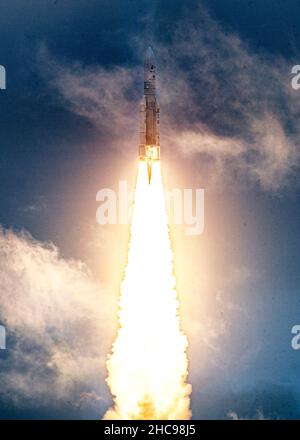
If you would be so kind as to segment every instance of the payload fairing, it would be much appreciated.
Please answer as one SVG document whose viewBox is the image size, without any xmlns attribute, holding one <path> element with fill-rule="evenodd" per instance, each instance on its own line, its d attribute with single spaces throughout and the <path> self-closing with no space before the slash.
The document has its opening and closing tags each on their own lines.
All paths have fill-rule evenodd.
<svg viewBox="0 0 300 440">
<path fill-rule="evenodd" d="M 156 64 L 154 54 L 152 49 L 150 46 L 146 53 L 144 64 L 144 95 L 140 107 L 140 135 L 139 156 L 140 160 L 147 161 L 149 185 L 151 182 L 152 162 L 160 160 L 160 150 L 159 127 L 159 116 L 160 114 L 158 101 L 156 97 Z"/>
</svg>

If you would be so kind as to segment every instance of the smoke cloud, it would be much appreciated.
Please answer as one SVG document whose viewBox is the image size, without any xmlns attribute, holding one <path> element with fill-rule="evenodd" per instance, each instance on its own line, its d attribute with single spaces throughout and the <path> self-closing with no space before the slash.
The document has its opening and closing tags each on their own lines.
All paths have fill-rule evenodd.
<svg viewBox="0 0 300 440">
<path fill-rule="evenodd" d="M 204 10 L 200 8 L 193 18 L 183 18 L 174 29 L 167 44 L 158 38 L 153 42 L 159 65 L 159 80 L 163 86 L 159 87 L 160 101 L 162 109 L 162 142 L 165 148 L 175 148 L 180 155 L 193 158 L 199 170 L 204 171 L 209 168 L 209 175 L 216 183 L 233 181 L 249 185 L 259 185 L 262 190 L 276 192 L 288 185 L 299 162 L 297 139 L 299 135 L 298 120 L 300 112 L 299 100 L 290 83 L 290 65 L 288 60 L 264 53 L 256 53 L 236 35 L 225 30 Z M 45 75 L 52 87 L 59 91 L 63 103 L 74 112 L 90 120 L 99 130 L 107 142 L 122 150 L 137 134 L 137 125 L 132 122 L 138 118 L 138 80 L 141 85 L 144 42 L 149 40 L 140 38 L 133 41 L 134 50 L 140 53 L 139 67 L 86 67 L 78 63 L 63 63 L 53 60 L 45 47 L 40 50 L 40 61 Z"/>
<path fill-rule="evenodd" d="M 27 233 L 17 234 L 11 231 L 0 230 L 0 318 L 5 324 L 8 336 L 8 348 L 6 357 L 0 360 L 0 397 L 5 403 L 27 408 L 33 405 L 37 407 L 70 400 L 75 407 L 98 405 L 98 413 L 105 403 L 102 398 L 107 397 L 103 376 L 106 354 L 109 348 L 109 342 L 112 337 L 112 308 L 109 301 L 111 297 L 105 287 L 97 284 L 87 269 L 81 262 L 63 259 L 54 245 L 50 243 L 44 244 L 35 240 Z"/>
</svg>

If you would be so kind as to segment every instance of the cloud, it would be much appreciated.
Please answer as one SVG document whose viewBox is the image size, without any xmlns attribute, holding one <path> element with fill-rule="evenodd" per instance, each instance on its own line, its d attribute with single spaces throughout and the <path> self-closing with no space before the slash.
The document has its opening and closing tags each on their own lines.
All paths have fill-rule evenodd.
<svg viewBox="0 0 300 440">
<path fill-rule="evenodd" d="M 175 149 L 184 156 L 193 157 L 199 169 L 204 173 L 210 165 L 207 178 L 218 182 L 231 181 L 259 186 L 266 191 L 278 191 L 288 184 L 299 161 L 297 139 L 299 135 L 298 120 L 300 108 L 298 96 L 291 88 L 289 75 L 290 65 L 287 60 L 267 54 L 254 52 L 236 35 L 222 28 L 202 7 L 190 18 L 184 18 L 175 25 L 167 44 L 158 35 L 153 42 L 159 65 L 159 91 L 162 110 L 162 142 L 165 148 Z M 62 100 L 69 109 L 91 121 L 105 137 L 107 142 L 124 152 L 124 146 L 137 139 L 138 95 L 138 91 L 142 89 L 142 55 L 145 38 L 141 36 L 133 40 L 134 50 L 141 54 L 140 67 L 124 67 L 114 66 L 109 68 L 83 66 L 78 62 L 60 62 L 52 58 L 44 47 L 40 51 L 40 65 L 51 86 L 58 90 Z"/>
<path fill-rule="evenodd" d="M 287 184 L 287 179 L 295 164 L 299 159 L 297 149 L 299 101 L 290 84 L 290 65 L 286 60 L 266 54 L 253 52 L 238 36 L 226 31 L 202 9 L 194 19 L 185 19 L 174 33 L 172 45 L 164 48 L 164 62 L 168 67 L 168 77 L 173 73 L 174 81 L 169 81 L 180 93 L 181 89 L 177 83 L 177 71 L 181 82 L 185 83 L 181 112 L 173 112 L 168 107 L 166 112 L 170 128 L 169 139 L 187 154 L 197 155 L 205 160 L 205 155 L 211 156 L 216 162 L 222 177 L 228 173 L 233 177 L 259 183 L 264 190 L 276 190 Z M 174 129 L 176 122 L 179 128 Z M 184 115 L 182 120 L 179 114 Z"/>
<path fill-rule="evenodd" d="M 46 201 L 44 197 L 38 196 L 40 197 L 34 197 L 30 204 L 29 202 L 26 206 L 22 207 L 19 209 L 20 213 L 30 216 L 38 215 L 47 209 L 47 205 Z"/>
<path fill-rule="evenodd" d="M 299 419 L 299 403 L 297 393 L 293 388 L 283 385 L 268 383 L 259 383 L 257 387 L 250 389 L 230 394 L 225 398 L 223 403 L 234 406 L 235 410 L 227 412 L 227 417 L 236 420 L 248 420 L 255 419 L 259 420 L 278 419 Z"/>
<path fill-rule="evenodd" d="M 61 257 L 57 248 L 51 243 L 42 243 L 35 240 L 27 233 L 18 234 L 1 229 L 0 234 L 0 320 L 5 323 L 7 331 L 7 355 L 0 359 L 0 401 L 19 407 L 30 407 L 57 406 L 61 402 L 70 402 L 71 406 L 81 408 L 87 405 L 98 406 L 98 415 L 107 398 L 107 391 L 104 383 L 106 354 L 109 350 L 114 320 L 112 316 L 113 308 L 110 300 L 112 296 L 105 287 L 96 283 L 88 269 L 80 261 L 66 260 Z"/>
<path fill-rule="evenodd" d="M 299 402 L 297 392 L 293 387 L 263 382 L 258 382 L 256 385 L 242 389 L 234 388 L 230 388 L 225 384 L 207 383 L 202 387 L 202 391 L 194 395 L 194 408 L 193 415 L 195 419 L 216 419 L 249 420 L 288 420 L 299 419 Z M 227 408 L 231 408 L 230 412 Z"/>
<path fill-rule="evenodd" d="M 233 420 L 267 420 L 259 409 L 258 411 L 257 409 L 255 417 L 251 418 L 239 417 L 237 413 L 232 411 L 231 410 L 228 414 L 228 417 Z"/>
<path fill-rule="evenodd" d="M 132 136 L 136 136 L 136 126 L 131 122 L 135 120 L 138 111 L 136 104 L 137 95 L 134 95 L 137 70 L 118 66 L 107 69 L 99 66 L 86 68 L 79 62 L 60 62 L 51 57 L 46 46 L 42 44 L 39 50 L 39 62 L 44 76 L 52 88 L 59 91 L 61 102 L 71 111 L 89 120 L 99 131 L 103 138 L 107 141 L 108 145 L 122 152 L 129 144 Z"/>
</svg>

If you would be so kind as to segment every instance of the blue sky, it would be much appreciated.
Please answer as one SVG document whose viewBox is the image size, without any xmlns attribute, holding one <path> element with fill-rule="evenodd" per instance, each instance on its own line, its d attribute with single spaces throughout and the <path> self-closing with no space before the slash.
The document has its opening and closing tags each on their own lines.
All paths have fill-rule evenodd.
<svg viewBox="0 0 300 440">
<path fill-rule="evenodd" d="M 97 190 L 104 186 L 115 188 L 119 179 L 126 179 L 133 186 L 138 138 L 138 104 L 142 89 L 142 61 L 145 48 L 151 43 L 157 55 L 162 126 L 162 144 L 164 173 L 167 186 L 204 187 L 206 191 L 205 232 L 201 237 L 185 238 L 180 230 L 173 231 L 183 321 L 190 339 L 190 379 L 193 385 L 192 408 L 195 418 L 230 418 L 229 413 L 242 418 L 300 418 L 300 353 L 291 349 L 291 327 L 300 322 L 299 286 L 300 235 L 299 228 L 299 91 L 292 90 L 290 70 L 300 60 L 298 19 L 300 8 L 298 1 L 244 0 L 171 1 L 37 1 L 12 0 L 0 6 L 0 63 L 7 69 L 7 90 L 0 93 L 1 154 L 0 159 L 0 242 L 0 318 L 8 331 L 8 351 L 0 354 L 0 378 L 4 386 L 0 393 L 0 418 L 100 418 L 111 401 L 105 383 L 104 361 L 112 340 L 118 286 L 126 258 L 127 235 L 124 227 L 101 229 L 95 220 Z M 54 283 L 52 273 L 59 274 Z"/>
</svg>

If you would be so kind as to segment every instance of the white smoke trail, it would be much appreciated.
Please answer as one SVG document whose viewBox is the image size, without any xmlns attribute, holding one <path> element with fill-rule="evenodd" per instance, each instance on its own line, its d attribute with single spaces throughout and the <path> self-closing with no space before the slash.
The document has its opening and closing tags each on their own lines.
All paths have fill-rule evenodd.
<svg viewBox="0 0 300 440">
<path fill-rule="evenodd" d="M 188 372 L 187 347 L 187 338 L 181 330 L 178 311 L 179 305 L 175 288 L 175 278 L 173 274 L 173 255 L 170 242 L 161 173 L 160 163 L 154 163 L 151 184 L 148 184 L 147 165 L 140 161 L 138 172 L 127 267 L 121 289 L 119 308 L 119 330 L 107 363 L 108 371 L 107 381 L 114 399 L 114 407 L 106 412 L 105 419 L 189 419 L 191 415 L 189 407 L 191 387 L 186 381 Z"/>
</svg>

